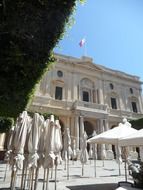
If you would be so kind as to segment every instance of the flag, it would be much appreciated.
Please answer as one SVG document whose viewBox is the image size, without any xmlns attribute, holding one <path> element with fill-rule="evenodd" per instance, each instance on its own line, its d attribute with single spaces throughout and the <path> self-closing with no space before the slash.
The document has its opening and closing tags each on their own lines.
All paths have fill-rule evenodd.
<svg viewBox="0 0 143 190">
<path fill-rule="evenodd" d="M 79 46 L 82 47 L 85 43 L 85 38 L 84 38 L 79 42 Z"/>
</svg>

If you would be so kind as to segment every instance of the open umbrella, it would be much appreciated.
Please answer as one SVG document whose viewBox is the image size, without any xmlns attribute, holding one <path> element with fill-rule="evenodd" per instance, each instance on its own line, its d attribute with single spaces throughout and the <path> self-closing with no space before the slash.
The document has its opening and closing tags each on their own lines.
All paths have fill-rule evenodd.
<svg viewBox="0 0 143 190">
<path fill-rule="evenodd" d="M 96 136 L 89 139 L 88 140 L 89 143 L 108 144 L 119 145 L 119 140 L 124 137 L 131 134 L 135 133 L 138 130 L 131 128 L 131 124 L 129 122 L 128 123 L 126 118 L 124 118 L 123 121 L 123 123 L 121 123 L 116 127 L 107 131 L 104 132 Z M 127 175 L 125 175 L 126 180 L 127 182 Z"/>
<path fill-rule="evenodd" d="M 131 134 L 127 134 L 123 139 L 122 137 L 119 141 L 119 145 L 122 146 L 143 146 L 143 129 L 139 130 L 137 132 L 137 130 L 133 133 Z"/>
<path fill-rule="evenodd" d="M 82 177 L 84 174 L 84 166 L 86 162 L 87 164 L 88 159 L 87 144 L 87 135 L 85 131 L 82 136 L 81 143 L 82 143 L 81 146 L 80 160 L 82 164 Z"/>
</svg>

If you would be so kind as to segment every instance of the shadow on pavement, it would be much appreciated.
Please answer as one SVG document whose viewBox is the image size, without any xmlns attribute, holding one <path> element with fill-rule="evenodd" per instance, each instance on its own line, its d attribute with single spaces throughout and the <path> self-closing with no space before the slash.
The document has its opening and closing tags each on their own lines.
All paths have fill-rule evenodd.
<svg viewBox="0 0 143 190">
<path fill-rule="evenodd" d="M 71 190 L 115 190 L 117 188 L 117 184 L 115 183 L 108 183 L 104 184 L 99 184 L 85 185 L 71 186 L 67 186 L 67 188 L 69 188 Z"/>
</svg>

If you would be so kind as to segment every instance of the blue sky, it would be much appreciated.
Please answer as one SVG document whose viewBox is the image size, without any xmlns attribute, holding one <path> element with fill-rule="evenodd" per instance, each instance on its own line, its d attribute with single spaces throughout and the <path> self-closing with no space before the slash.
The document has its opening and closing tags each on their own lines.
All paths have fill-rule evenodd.
<svg viewBox="0 0 143 190">
<path fill-rule="evenodd" d="M 85 47 L 79 47 L 80 40 L 84 37 L 86 38 L 86 55 L 93 58 L 94 63 L 100 64 L 107 67 L 128 73 L 134 75 L 139 76 L 141 81 L 143 81 L 143 71 L 142 67 L 143 63 L 143 0 L 87 0 L 84 5 L 78 5 L 74 17 L 75 23 L 72 27 L 72 29 L 68 29 L 66 34 L 64 38 L 60 41 L 57 47 L 54 51 L 57 53 L 73 56 L 79 58 L 85 54 Z"/>
</svg>

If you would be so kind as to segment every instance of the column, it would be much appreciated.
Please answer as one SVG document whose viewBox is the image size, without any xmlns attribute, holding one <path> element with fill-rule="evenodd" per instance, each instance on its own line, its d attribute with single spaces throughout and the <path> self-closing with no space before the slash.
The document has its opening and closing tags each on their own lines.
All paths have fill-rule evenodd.
<svg viewBox="0 0 143 190">
<path fill-rule="evenodd" d="M 104 128 L 103 123 L 103 119 L 99 119 L 97 120 L 98 132 L 99 134 L 103 132 Z M 102 157 L 103 145 L 99 144 L 97 146 L 97 155 L 98 159 L 102 159 Z"/>
<path fill-rule="evenodd" d="M 99 81 L 98 95 L 99 97 L 98 96 L 99 102 L 99 104 L 104 104 L 103 90 L 103 88 L 102 81 Z"/>
<path fill-rule="evenodd" d="M 78 151 L 79 149 L 79 117 L 77 116 L 75 116 L 75 131 L 76 145 Z"/>
<path fill-rule="evenodd" d="M 84 120 L 83 116 L 80 116 L 80 149 L 81 147 L 82 142 L 82 138 L 84 131 Z"/>
</svg>

